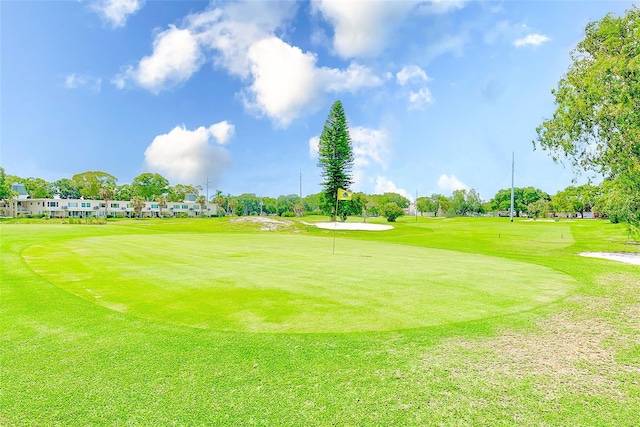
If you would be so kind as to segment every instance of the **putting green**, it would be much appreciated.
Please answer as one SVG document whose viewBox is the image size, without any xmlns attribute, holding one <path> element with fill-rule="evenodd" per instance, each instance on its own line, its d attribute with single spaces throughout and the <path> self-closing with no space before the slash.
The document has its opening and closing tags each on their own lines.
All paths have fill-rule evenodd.
<svg viewBox="0 0 640 427">
<path fill-rule="evenodd" d="M 337 239 L 335 252 L 332 256 L 332 238 L 271 234 L 236 234 L 157 234 L 92 237 L 59 241 L 28 247 L 22 255 L 33 270 L 58 287 L 102 306 L 152 320 L 190 326 L 223 330 L 262 332 L 337 332 L 393 330 L 459 322 L 527 310 L 565 295 L 574 283 L 573 278 L 542 266 L 488 256 L 394 244 Z"/>
</svg>

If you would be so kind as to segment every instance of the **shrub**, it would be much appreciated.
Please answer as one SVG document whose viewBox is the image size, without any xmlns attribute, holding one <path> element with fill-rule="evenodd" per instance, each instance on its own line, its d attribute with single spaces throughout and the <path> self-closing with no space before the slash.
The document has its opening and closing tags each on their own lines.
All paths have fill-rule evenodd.
<svg viewBox="0 0 640 427">
<path fill-rule="evenodd" d="M 404 215 L 404 211 L 394 202 L 386 203 L 382 208 L 383 214 L 388 222 L 395 222 L 396 219 L 401 216 Z"/>
</svg>

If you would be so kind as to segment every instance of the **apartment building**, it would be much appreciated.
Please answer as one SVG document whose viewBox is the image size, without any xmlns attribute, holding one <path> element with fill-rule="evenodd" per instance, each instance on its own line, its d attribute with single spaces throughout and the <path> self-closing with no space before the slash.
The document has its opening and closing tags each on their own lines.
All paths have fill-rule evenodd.
<svg viewBox="0 0 640 427">
<path fill-rule="evenodd" d="M 0 205 L 0 209 L 4 215 L 12 217 L 45 215 L 54 218 L 87 218 L 92 217 L 103 218 L 107 215 L 114 217 L 136 217 L 132 201 L 125 201 L 111 200 L 107 202 L 103 200 L 73 199 L 45 198 L 36 198 L 32 199 L 19 197 L 6 206 Z M 213 203 L 207 203 L 202 207 L 190 196 L 184 202 L 169 202 L 161 208 L 157 202 L 146 202 L 140 213 L 142 217 L 159 217 L 160 215 L 174 217 L 184 216 L 188 217 L 213 216 L 217 215 L 217 205 Z"/>
</svg>

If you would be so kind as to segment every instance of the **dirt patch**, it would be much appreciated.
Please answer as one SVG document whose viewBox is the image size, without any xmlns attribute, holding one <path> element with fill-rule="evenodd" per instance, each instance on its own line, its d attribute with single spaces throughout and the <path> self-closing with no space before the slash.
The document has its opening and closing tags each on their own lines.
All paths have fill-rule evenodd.
<svg viewBox="0 0 640 427">
<path fill-rule="evenodd" d="M 625 401 L 629 397 L 624 391 L 623 377 L 637 377 L 640 373 L 638 364 L 617 358 L 618 353 L 631 350 L 640 343 L 640 337 L 637 333 L 640 317 L 637 284 L 634 277 L 613 274 L 597 278 L 597 285 L 607 288 L 605 295 L 578 295 L 567 300 L 573 307 L 535 322 L 533 330 L 504 330 L 498 337 L 475 340 L 452 339 L 425 357 L 426 366 L 444 366 L 461 383 L 474 382 L 481 378 L 488 386 L 510 382 L 527 382 L 533 378 L 542 399 L 554 400 L 566 393 L 580 393 L 593 396 L 604 395 Z M 449 360 L 451 354 L 459 354 L 464 362 L 451 366 Z"/>
<path fill-rule="evenodd" d="M 270 217 L 252 216 L 243 217 L 235 218 L 231 219 L 231 222 L 236 223 L 251 223 L 260 225 L 260 231 L 273 231 L 278 229 L 293 226 L 294 222 L 287 220 L 268 218 Z"/>
</svg>

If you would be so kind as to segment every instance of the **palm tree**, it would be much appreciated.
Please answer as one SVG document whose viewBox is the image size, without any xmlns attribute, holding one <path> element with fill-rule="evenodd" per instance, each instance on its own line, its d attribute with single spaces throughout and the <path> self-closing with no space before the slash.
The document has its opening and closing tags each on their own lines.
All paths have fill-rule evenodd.
<svg viewBox="0 0 640 427">
<path fill-rule="evenodd" d="M 235 216 L 236 212 L 236 209 L 239 203 L 237 199 L 236 198 L 228 197 L 227 203 L 230 213 L 231 216 Z"/>
<path fill-rule="evenodd" d="M 103 188 L 102 187 L 99 191 L 99 195 L 105 202 L 105 220 L 107 219 L 108 213 L 108 202 L 114 198 L 115 192 L 113 189 Z"/>
<path fill-rule="evenodd" d="M 141 212 L 145 205 L 145 199 L 139 196 L 135 196 L 135 197 L 131 199 L 131 204 L 138 218 L 140 218 L 140 216 Z"/>
<path fill-rule="evenodd" d="M 199 195 L 196 199 L 196 204 L 197 202 L 200 206 L 200 215 L 202 218 L 203 214 L 203 209 L 207 202 L 206 197 L 203 195 Z"/>
<path fill-rule="evenodd" d="M 225 203 L 225 198 L 221 190 L 216 190 L 216 194 L 213 198 L 213 202 L 217 205 L 218 215 L 219 216 L 221 216 L 221 213 L 225 213 L 225 211 L 223 207 L 224 201 Z"/>
<path fill-rule="evenodd" d="M 162 213 L 163 207 L 167 204 L 167 200 L 168 201 L 166 196 L 159 196 L 154 200 L 158 203 L 159 211 L 159 217 L 161 218 L 163 217 Z"/>
</svg>

